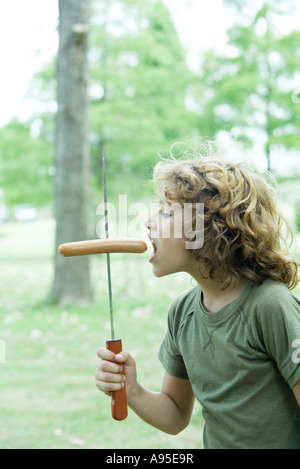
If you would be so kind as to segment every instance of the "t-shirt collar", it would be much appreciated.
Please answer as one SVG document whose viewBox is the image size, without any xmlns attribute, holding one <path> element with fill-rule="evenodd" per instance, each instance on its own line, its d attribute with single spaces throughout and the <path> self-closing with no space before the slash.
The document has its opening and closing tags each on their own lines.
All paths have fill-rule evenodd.
<svg viewBox="0 0 300 469">
<path fill-rule="evenodd" d="M 199 287 L 195 299 L 195 304 L 194 302 L 195 313 L 200 315 L 207 325 L 216 325 L 220 324 L 228 319 L 231 315 L 235 314 L 244 303 L 255 283 L 247 279 L 243 278 L 242 281 L 242 291 L 239 297 L 216 312 L 212 313 L 206 311 L 202 304 L 202 292 Z"/>
</svg>

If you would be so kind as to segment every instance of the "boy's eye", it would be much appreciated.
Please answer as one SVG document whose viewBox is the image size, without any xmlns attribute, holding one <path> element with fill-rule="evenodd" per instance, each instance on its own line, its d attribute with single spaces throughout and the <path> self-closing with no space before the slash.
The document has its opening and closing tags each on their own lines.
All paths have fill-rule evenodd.
<svg viewBox="0 0 300 469">
<path fill-rule="evenodd" d="M 165 217 L 166 218 L 170 218 L 172 215 L 172 213 L 164 210 L 160 210 L 159 212 L 161 216 Z"/>
</svg>

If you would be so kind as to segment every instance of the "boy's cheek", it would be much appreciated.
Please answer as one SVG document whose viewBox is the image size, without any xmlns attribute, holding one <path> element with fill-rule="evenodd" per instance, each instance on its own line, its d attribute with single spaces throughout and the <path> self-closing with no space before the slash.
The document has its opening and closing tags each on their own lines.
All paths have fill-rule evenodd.
<svg viewBox="0 0 300 469">
<path fill-rule="evenodd" d="M 156 223 L 155 226 L 150 228 L 150 236 L 153 238 L 159 238 L 159 234 L 160 232 L 159 227 Z"/>
</svg>

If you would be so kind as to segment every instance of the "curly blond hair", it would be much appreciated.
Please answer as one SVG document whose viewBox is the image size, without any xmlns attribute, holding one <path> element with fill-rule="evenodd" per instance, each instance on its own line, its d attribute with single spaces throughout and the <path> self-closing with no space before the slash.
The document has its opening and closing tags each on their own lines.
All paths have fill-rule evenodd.
<svg viewBox="0 0 300 469">
<path fill-rule="evenodd" d="M 288 251 L 289 245 L 288 240 L 293 240 L 293 233 L 285 217 L 281 214 L 273 197 L 274 187 L 258 172 L 243 162 L 237 163 L 227 162 L 222 159 L 193 152 L 186 152 L 184 159 L 171 157 L 163 158 L 156 164 L 153 175 L 156 194 L 170 204 L 178 203 L 182 206 L 189 202 L 194 208 L 197 203 L 204 203 L 204 243 L 201 248 L 193 250 L 195 258 L 199 263 L 201 274 L 222 282 L 221 288 L 225 289 L 231 282 L 238 278 L 247 278 L 257 283 L 262 283 L 267 277 L 283 283 L 291 290 L 300 282 L 297 276 L 298 264 L 296 260 Z"/>
</svg>

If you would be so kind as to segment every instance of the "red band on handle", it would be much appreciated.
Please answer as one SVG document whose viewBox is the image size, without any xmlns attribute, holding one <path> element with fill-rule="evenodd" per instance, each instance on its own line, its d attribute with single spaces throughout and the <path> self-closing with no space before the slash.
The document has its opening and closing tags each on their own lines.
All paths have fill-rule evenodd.
<svg viewBox="0 0 300 469">
<path fill-rule="evenodd" d="M 112 392 L 112 396 L 111 407 L 112 417 L 116 420 L 120 421 L 125 419 L 128 416 L 127 405 L 126 388 L 125 386 L 118 391 Z M 114 340 L 106 340 L 106 348 L 116 354 L 120 353 L 122 350 L 122 339 L 116 339 Z M 124 374 L 124 371 L 121 373 Z"/>
</svg>

